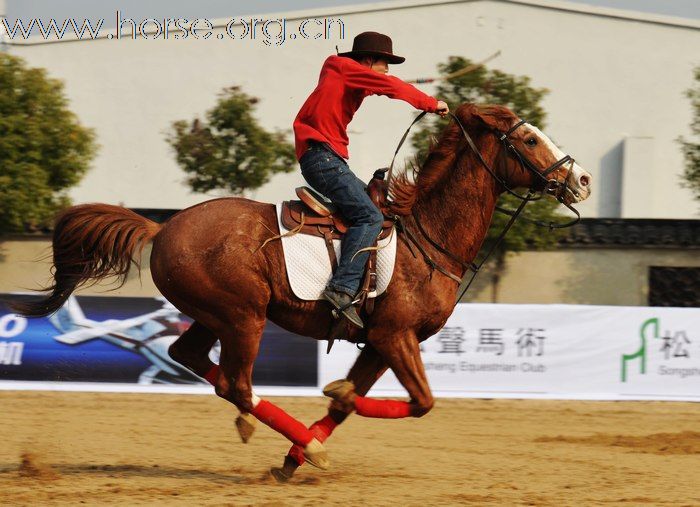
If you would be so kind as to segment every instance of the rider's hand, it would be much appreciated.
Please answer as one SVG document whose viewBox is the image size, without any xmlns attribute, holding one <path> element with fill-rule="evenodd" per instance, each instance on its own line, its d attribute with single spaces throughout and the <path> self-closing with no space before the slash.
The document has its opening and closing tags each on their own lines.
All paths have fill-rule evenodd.
<svg viewBox="0 0 700 507">
<path fill-rule="evenodd" d="M 443 101 L 439 100 L 437 104 L 437 112 L 441 117 L 445 117 L 449 112 L 449 108 L 447 104 Z"/>
</svg>

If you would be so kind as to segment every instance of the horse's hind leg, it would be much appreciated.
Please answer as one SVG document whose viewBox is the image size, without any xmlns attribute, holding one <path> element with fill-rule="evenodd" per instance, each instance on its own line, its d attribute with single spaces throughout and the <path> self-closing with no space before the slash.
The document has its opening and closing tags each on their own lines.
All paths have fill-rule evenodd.
<svg viewBox="0 0 700 507">
<path fill-rule="evenodd" d="M 220 373 L 216 384 L 216 394 L 236 405 L 241 412 L 249 413 L 259 420 L 284 436 L 296 445 L 302 446 L 305 458 L 312 464 L 323 469 L 328 468 L 329 464 L 325 448 L 303 424 L 269 401 L 261 399 L 252 392 L 252 371 L 265 323 L 264 312 L 251 312 L 237 312 L 235 318 L 227 319 L 227 326 L 222 326 L 221 331 L 217 330 L 221 343 Z"/>
<path fill-rule="evenodd" d="M 371 345 L 366 345 L 354 363 L 347 377 L 354 384 L 356 393 L 362 395 L 366 394 L 387 369 L 387 364 Z M 326 416 L 312 424 L 309 429 L 319 441 L 323 443 L 329 437 L 336 427 L 344 421 L 351 412 L 345 407 L 340 406 L 337 402 L 332 401 Z M 289 451 L 281 468 L 272 468 L 270 473 L 280 482 L 285 482 L 291 478 L 298 467 L 306 461 L 303 454 L 303 450 L 298 446 L 294 445 Z"/>
<path fill-rule="evenodd" d="M 212 332 L 199 322 L 195 321 L 168 349 L 168 353 L 171 358 L 189 369 L 199 376 L 205 379 L 214 386 L 218 377 L 218 367 L 209 359 L 209 352 L 218 338 Z"/>
<path fill-rule="evenodd" d="M 212 362 L 208 354 L 218 339 L 215 334 L 199 322 L 195 321 L 169 348 L 168 352 L 170 357 L 206 380 L 215 388 L 218 378 L 220 369 L 218 365 Z M 248 443 L 254 432 L 256 419 L 249 414 L 241 412 L 236 420 L 236 427 L 243 443 Z"/>
</svg>

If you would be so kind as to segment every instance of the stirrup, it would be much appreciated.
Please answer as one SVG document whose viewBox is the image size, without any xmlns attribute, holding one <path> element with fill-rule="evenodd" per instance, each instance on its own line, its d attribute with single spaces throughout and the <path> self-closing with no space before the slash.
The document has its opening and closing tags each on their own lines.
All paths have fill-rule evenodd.
<svg viewBox="0 0 700 507">
<path fill-rule="evenodd" d="M 336 319 L 338 319 L 342 317 L 342 312 L 347 309 L 356 304 L 360 302 L 360 298 L 355 298 L 357 299 L 352 300 L 348 303 L 338 308 L 333 308 L 331 312 L 333 317 Z"/>
</svg>

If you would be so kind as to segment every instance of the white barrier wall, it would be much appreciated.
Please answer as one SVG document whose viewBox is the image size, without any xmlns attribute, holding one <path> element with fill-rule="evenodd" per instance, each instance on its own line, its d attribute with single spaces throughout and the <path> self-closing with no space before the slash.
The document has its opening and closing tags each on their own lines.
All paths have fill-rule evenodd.
<svg viewBox="0 0 700 507">
<path fill-rule="evenodd" d="M 555 305 L 510 305 L 460 304 L 441 332 L 422 343 L 424 365 L 435 396 L 465 397 L 544 398 L 613 400 L 644 399 L 700 401 L 700 309 Z M 335 346 L 330 355 L 326 355 L 320 346 L 319 385 L 344 377 L 359 351 L 354 345 L 343 343 Z M 370 393 L 376 395 L 405 396 L 405 392 L 392 373 L 387 373 Z"/>
</svg>

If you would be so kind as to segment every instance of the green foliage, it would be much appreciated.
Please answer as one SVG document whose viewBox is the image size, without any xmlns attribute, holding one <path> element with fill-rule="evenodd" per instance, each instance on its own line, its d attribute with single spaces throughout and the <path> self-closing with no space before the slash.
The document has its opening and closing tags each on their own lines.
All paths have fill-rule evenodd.
<svg viewBox="0 0 700 507">
<path fill-rule="evenodd" d="M 247 189 L 255 189 L 268 182 L 272 175 L 279 172 L 291 172 L 296 166 L 294 146 L 286 142 L 284 132 L 270 133 L 264 130 L 253 116 L 253 107 L 257 100 L 240 91 L 239 87 L 229 87 L 222 92 L 215 106 L 206 113 L 206 121 L 196 119 L 189 123 L 181 120 L 174 123 L 167 140 L 176 152 L 176 159 L 181 168 L 188 174 L 188 183 L 195 192 L 206 192 L 221 188 L 239 196 Z"/>
<path fill-rule="evenodd" d="M 63 86 L 60 81 L 49 78 L 43 69 L 27 67 L 22 59 L 0 51 L 0 234 L 38 228 L 47 224 L 57 210 L 69 204 L 66 190 L 78 183 L 87 171 L 96 150 L 93 131 L 80 125 L 77 118 L 68 108 L 68 102 L 63 93 Z"/>
<path fill-rule="evenodd" d="M 692 191 L 696 199 L 700 201 L 700 142 L 694 143 L 681 137 L 679 139 L 685 159 L 685 168 L 683 174 L 684 186 Z M 694 86 L 685 93 L 690 100 L 693 111 L 693 119 L 691 125 L 691 130 L 694 137 L 700 138 L 700 66 L 694 69 L 694 76 L 695 82 Z"/>
<path fill-rule="evenodd" d="M 543 88 L 533 88 L 529 76 L 516 76 L 482 66 L 468 73 L 439 82 L 434 96 L 446 102 L 452 111 L 465 102 L 503 105 L 514 111 L 518 116 L 543 129 L 545 125 L 546 112 L 539 103 L 549 91 Z M 497 257 L 503 257 L 507 251 L 519 251 L 527 249 L 544 249 L 556 247 L 557 241 L 557 231 L 550 232 L 546 229 L 519 219 L 508 233 L 496 252 Z M 432 136 L 438 138 L 448 122 L 432 115 L 430 121 L 423 121 L 424 127 L 415 133 L 411 140 L 413 146 L 416 150 L 419 162 L 423 160 L 427 154 Z M 554 199 L 545 197 L 526 206 L 523 214 L 530 218 L 545 221 L 562 221 L 562 217 L 557 212 L 559 205 Z M 447 62 L 437 65 L 441 75 L 448 75 L 473 64 L 471 60 L 460 57 L 451 56 Z M 484 252 L 500 233 L 508 221 L 510 216 L 499 213 L 495 213 L 485 244 Z M 514 210 L 520 204 L 519 200 L 507 194 L 503 194 L 497 204 L 501 207 Z"/>
</svg>

